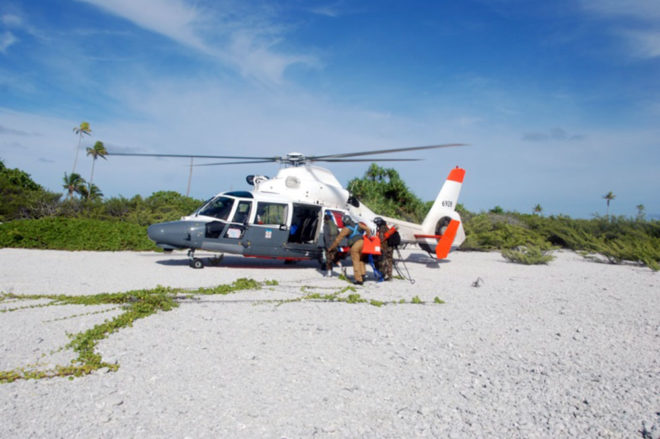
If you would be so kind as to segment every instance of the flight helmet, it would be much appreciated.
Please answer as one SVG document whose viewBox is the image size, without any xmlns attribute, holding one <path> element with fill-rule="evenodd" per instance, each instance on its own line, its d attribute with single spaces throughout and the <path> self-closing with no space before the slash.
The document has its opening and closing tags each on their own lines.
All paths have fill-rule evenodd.
<svg viewBox="0 0 660 439">
<path fill-rule="evenodd" d="M 343 221 L 344 226 L 351 226 L 355 225 L 355 222 L 351 216 L 347 214 L 344 214 L 342 218 L 342 223 Z"/>
</svg>

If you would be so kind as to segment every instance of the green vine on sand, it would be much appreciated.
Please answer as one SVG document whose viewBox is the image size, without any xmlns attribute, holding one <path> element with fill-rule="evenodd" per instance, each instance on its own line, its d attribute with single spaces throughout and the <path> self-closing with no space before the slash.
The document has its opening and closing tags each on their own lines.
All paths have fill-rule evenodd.
<svg viewBox="0 0 660 439">
<path fill-rule="evenodd" d="M 73 378 L 83 376 L 104 368 L 111 372 L 119 369 L 119 364 L 106 362 L 96 350 L 99 341 L 123 328 L 130 327 L 136 320 L 147 317 L 160 311 L 166 312 L 178 307 L 181 302 L 202 295 L 227 295 L 243 290 L 258 290 L 265 286 L 279 286 L 277 281 L 258 282 L 252 279 L 240 278 L 230 284 L 219 285 L 211 288 L 200 288 L 196 290 L 188 290 L 159 286 L 153 289 L 137 290 L 121 293 L 107 293 L 85 296 L 49 295 L 18 295 L 10 293 L 0 293 L 0 302 L 10 299 L 17 300 L 49 300 L 49 303 L 14 308 L 3 310 L 6 312 L 32 308 L 65 305 L 117 305 L 111 309 L 66 317 L 96 314 L 122 308 L 122 313 L 87 330 L 70 336 L 72 340 L 65 346 L 57 350 L 71 349 L 78 355 L 69 366 L 57 365 L 49 369 L 39 369 L 38 365 L 33 364 L 20 368 L 0 372 L 0 383 L 9 383 L 17 380 L 38 379 L 61 377 Z M 359 304 L 366 303 L 378 307 L 389 304 L 400 304 L 409 303 L 404 299 L 387 302 L 363 298 L 352 285 L 331 293 L 311 292 L 314 287 L 304 286 L 300 289 L 305 295 L 296 298 L 284 300 L 266 300 L 262 303 L 276 303 L 277 306 L 289 303 L 307 301 L 338 302 L 350 304 Z M 411 304 L 424 304 L 416 295 L 410 300 Z M 436 298 L 435 303 L 445 303 Z"/>
<path fill-rule="evenodd" d="M 169 311 L 178 306 L 180 301 L 198 295 L 230 294 L 240 290 L 261 288 L 261 284 L 253 280 L 242 278 L 228 285 L 222 285 L 212 288 L 202 288 L 192 291 L 159 286 L 154 289 L 129 291 L 125 293 L 108 293 L 86 296 L 48 295 L 28 295 L 2 294 L 2 299 L 34 300 L 47 299 L 50 303 L 38 305 L 39 307 L 65 305 L 101 305 L 108 304 L 121 305 L 124 312 L 110 320 L 105 321 L 85 331 L 72 335 L 72 341 L 66 345 L 78 355 L 69 365 L 64 366 L 58 365 L 50 369 L 40 370 L 30 366 L 0 372 L 0 383 L 7 383 L 22 379 L 38 379 L 58 377 L 80 377 L 106 367 L 110 371 L 117 371 L 119 364 L 105 362 L 96 350 L 98 342 L 120 329 L 132 326 L 133 322 L 160 311 Z"/>
<path fill-rule="evenodd" d="M 335 302 L 339 302 L 351 304 L 356 304 L 367 303 L 373 306 L 380 307 L 385 305 L 400 304 L 425 304 L 418 296 L 414 296 L 408 303 L 404 298 L 397 301 L 381 301 L 374 299 L 365 299 L 359 294 L 354 286 L 348 286 L 332 293 L 323 294 L 318 292 L 309 292 L 316 287 L 304 286 L 300 289 L 305 295 L 297 298 L 280 300 L 275 300 L 269 301 L 275 303 L 279 306 L 285 304 L 306 301 Z M 441 300 L 436 296 L 434 299 L 434 304 L 444 304 L 445 302 Z M 341 296 L 348 292 L 349 295 Z"/>
</svg>

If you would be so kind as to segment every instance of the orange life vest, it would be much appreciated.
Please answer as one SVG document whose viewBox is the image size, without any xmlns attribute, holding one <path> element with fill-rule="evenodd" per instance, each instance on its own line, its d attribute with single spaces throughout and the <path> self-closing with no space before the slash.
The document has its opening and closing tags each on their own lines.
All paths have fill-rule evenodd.
<svg viewBox="0 0 660 439">
<path fill-rule="evenodd" d="M 376 236 L 367 237 L 365 236 L 362 250 L 362 254 L 366 254 L 379 255 L 381 254 L 381 243 L 380 239 Z"/>
</svg>

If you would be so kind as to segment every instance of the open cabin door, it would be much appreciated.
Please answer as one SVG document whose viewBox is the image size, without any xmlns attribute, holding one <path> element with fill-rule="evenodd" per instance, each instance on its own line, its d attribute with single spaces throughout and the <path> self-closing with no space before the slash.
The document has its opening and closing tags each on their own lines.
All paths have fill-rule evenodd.
<svg viewBox="0 0 660 439">
<path fill-rule="evenodd" d="M 321 223 L 321 207 L 316 205 L 293 203 L 293 208 L 292 217 L 288 242 L 292 244 L 315 244 L 317 240 L 319 227 Z"/>
</svg>

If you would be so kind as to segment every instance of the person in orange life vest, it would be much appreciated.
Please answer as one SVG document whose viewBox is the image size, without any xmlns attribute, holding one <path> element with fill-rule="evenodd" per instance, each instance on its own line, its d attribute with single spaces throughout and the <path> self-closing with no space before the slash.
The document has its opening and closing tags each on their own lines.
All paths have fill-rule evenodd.
<svg viewBox="0 0 660 439">
<path fill-rule="evenodd" d="M 338 235 L 327 250 L 331 251 L 338 247 L 342 239 L 346 238 L 350 247 L 350 253 L 353 266 L 355 284 L 362 285 L 364 276 L 366 273 L 366 268 L 364 263 L 361 259 L 361 255 L 364 242 L 363 239 L 363 233 L 371 237 L 371 232 L 368 226 L 362 223 L 356 223 L 347 213 L 342 219 L 344 226 Z"/>
</svg>

